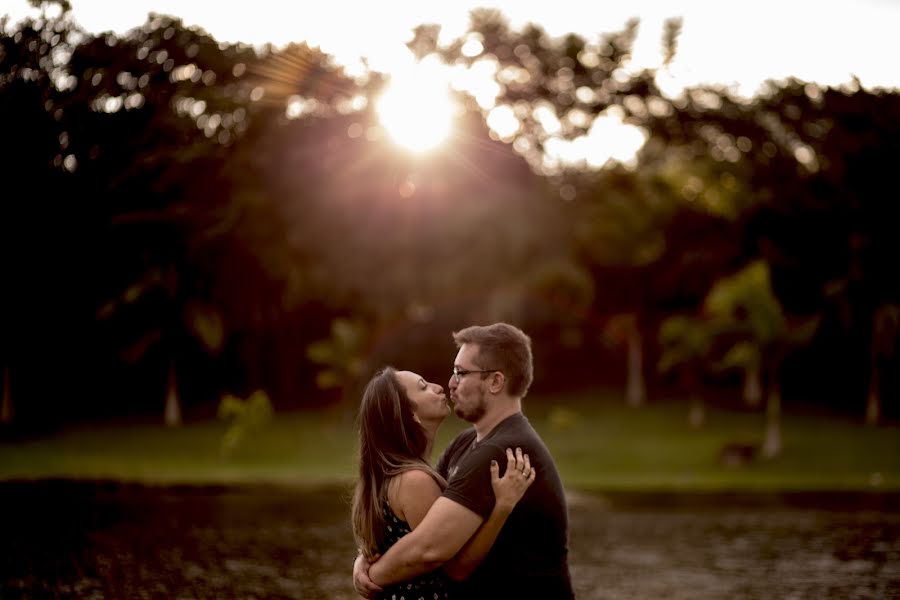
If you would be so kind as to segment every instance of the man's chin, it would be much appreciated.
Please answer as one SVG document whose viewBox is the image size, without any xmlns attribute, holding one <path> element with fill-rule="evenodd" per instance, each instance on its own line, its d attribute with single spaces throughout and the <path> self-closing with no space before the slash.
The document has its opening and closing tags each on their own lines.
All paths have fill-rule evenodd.
<svg viewBox="0 0 900 600">
<path fill-rule="evenodd" d="M 458 405 L 454 408 L 454 412 L 458 418 L 471 423 L 475 423 L 479 419 L 481 415 L 476 415 L 463 411 Z"/>
</svg>

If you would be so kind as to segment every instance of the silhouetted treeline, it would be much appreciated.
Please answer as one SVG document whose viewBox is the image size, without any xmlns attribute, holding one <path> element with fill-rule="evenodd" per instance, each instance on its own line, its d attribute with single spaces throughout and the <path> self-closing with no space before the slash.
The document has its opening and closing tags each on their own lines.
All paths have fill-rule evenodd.
<svg viewBox="0 0 900 600">
<path fill-rule="evenodd" d="M 521 127 L 505 138 L 490 129 L 475 100 L 460 95 L 466 109 L 450 142 L 427 158 L 407 157 L 386 145 L 372 102 L 386 81 L 379 73 L 347 74 L 326 55 L 301 43 L 280 49 L 227 44 L 160 14 L 124 35 L 87 34 L 64 14 L 5 25 L 0 38 L 0 112 L 5 124 L 0 150 L 0 223 L 2 274 L 0 349 L 5 405 L 13 422 L 41 424 L 96 416 L 161 413 L 167 397 L 191 415 L 211 414 L 220 395 L 266 389 L 277 408 L 321 405 L 352 394 L 354 380 L 385 361 L 415 369 L 443 383 L 454 351 L 449 332 L 470 323 L 506 319 L 524 326 L 536 339 L 537 393 L 628 382 L 629 402 L 642 403 L 649 388 L 677 385 L 671 375 L 656 374 L 660 326 L 674 314 L 710 320 L 704 302 L 716 282 L 761 259 L 784 318 L 816 318 L 814 336 L 788 351 L 766 378 L 780 380 L 786 397 L 862 414 L 874 386 L 881 418 L 898 416 L 896 343 L 900 286 L 892 260 L 899 255 L 893 163 L 900 154 L 900 98 L 895 92 L 862 89 L 855 83 L 838 90 L 800 81 L 775 82 L 753 101 L 733 97 L 727 89 L 692 89 L 673 99 L 661 93 L 652 70 L 634 74 L 625 69 L 637 23 L 592 42 L 573 35 L 554 41 L 536 26 L 513 32 L 495 12 L 480 11 L 463 40 L 439 48 L 435 27 L 421 26 L 410 46 L 420 57 L 435 52 L 449 63 L 497 62 L 498 104 L 514 108 Z M 548 145 L 586 134 L 597 116 L 612 116 L 642 128 L 648 138 L 634 165 L 571 165 L 548 159 Z M 709 348 L 729 347 L 742 340 L 763 348 L 744 308 L 730 317 L 737 324 Z M 700 379 L 732 390 L 751 361 L 701 371 Z M 672 21 L 664 34 L 672 54 L 679 23 Z M 558 118 L 559 130 L 549 131 L 537 108 Z M 466 40 L 477 40 L 480 52 L 461 52 Z"/>
</svg>

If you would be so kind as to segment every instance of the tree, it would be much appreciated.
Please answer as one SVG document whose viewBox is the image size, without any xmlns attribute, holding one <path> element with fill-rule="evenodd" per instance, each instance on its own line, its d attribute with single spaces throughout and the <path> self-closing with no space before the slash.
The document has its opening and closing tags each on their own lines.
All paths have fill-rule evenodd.
<svg viewBox="0 0 900 600">
<path fill-rule="evenodd" d="M 822 377 L 823 402 L 840 403 L 839 398 L 850 397 L 854 403 L 863 401 L 866 379 L 871 379 L 870 351 L 878 306 L 898 303 L 900 291 L 890 258 L 900 252 L 893 226 L 891 193 L 896 179 L 886 157 L 897 154 L 900 95 L 884 90 L 865 90 L 857 81 L 831 88 L 794 79 L 772 83 L 755 99 L 736 98 L 726 90 L 706 87 L 687 90 L 675 103 L 673 112 L 655 114 L 647 126 L 652 135 L 647 147 L 660 140 L 663 158 L 678 155 L 705 156 L 739 186 L 737 221 L 744 238 L 746 256 L 763 256 L 770 266 L 774 293 L 789 311 L 799 313 L 821 312 L 824 323 L 821 335 L 816 339 L 818 358 L 840 367 L 828 370 L 834 377 Z"/>
<path fill-rule="evenodd" d="M 66 93 L 58 87 L 61 66 L 77 32 L 64 17 L 55 18 L 52 3 L 44 3 L 42 14 L 11 27 L 6 16 L 0 19 L 0 114 L 9 115 L 0 144 L 0 174 L 5 185 L 0 195 L 0 274 L 3 291 L 0 295 L 0 365 L 6 386 L 5 401 L 8 410 L 15 408 L 16 424 L 46 426 L 63 417 L 70 403 L 57 398 L 57 383 L 77 377 L 81 362 L 77 350 L 83 346 L 81 309 L 88 303 L 84 295 L 83 276 L 86 265 L 90 264 L 89 245 L 95 231 L 89 227 L 79 230 L 86 220 L 73 198 L 79 192 L 66 168 L 72 164 L 59 148 L 67 142 L 64 126 L 59 121 L 58 105 Z M 63 302 L 61 290 L 73 290 Z"/>
<path fill-rule="evenodd" d="M 0 353 L 23 396 L 55 397 L 55 392 L 37 394 L 22 369 L 38 370 L 42 358 L 27 353 L 32 338 L 39 345 L 43 326 L 59 339 L 79 339 L 78 350 L 56 364 L 71 366 L 78 379 L 95 370 L 112 348 L 127 364 L 163 363 L 162 376 L 150 383 L 162 382 L 166 392 L 169 420 L 177 420 L 176 402 L 179 379 L 194 371 L 193 341 L 213 358 L 247 331 L 286 331 L 281 314 L 308 297 L 298 292 L 308 279 L 299 274 L 307 264 L 288 243 L 282 222 L 253 162 L 269 122 L 284 114 L 284 104 L 261 102 L 264 91 L 283 93 L 263 67 L 292 61 L 302 53 L 296 47 L 262 58 L 248 45 L 220 44 L 201 30 L 184 27 L 179 20 L 156 14 L 126 35 L 89 35 L 78 28 L 65 7 L 53 16 L 43 15 L 0 33 L 0 107 L 20 116 L 0 150 L 4 172 L 40 184 L 37 198 L 4 196 L 2 221 L 7 293 L 3 295 L 2 319 L 10 325 Z M 336 93 L 321 55 L 312 55 L 297 90 L 332 99 Z M 101 378 L 110 382 L 122 368 L 115 360 Z M 86 384 L 76 387 L 92 400 L 99 395 Z M 220 334 L 209 336 L 210 323 L 216 323 Z M 279 313 L 278 324 L 269 323 L 272 313 Z M 142 381 L 134 390 L 154 388 Z M 71 202 L 72 194 L 87 201 Z"/>
<path fill-rule="evenodd" d="M 9 379 L 9 368 L 4 365 L 2 380 L 2 407 L 0 407 L 0 424 L 6 425 L 12 422 L 14 417 L 14 407 L 12 402 L 11 389 L 11 385 Z"/>
<path fill-rule="evenodd" d="M 888 304 L 883 304 L 875 311 L 869 360 L 871 369 L 870 374 L 866 408 L 866 424 L 875 425 L 881 420 L 882 410 L 882 382 L 884 378 L 884 373 L 881 367 L 884 361 L 893 356 L 900 338 L 900 305 Z"/>
<path fill-rule="evenodd" d="M 189 240 L 205 233 L 201 228 L 207 203 L 192 194 L 214 192 L 227 147 L 246 125 L 232 115 L 246 113 L 236 64 L 254 57 L 252 49 L 221 50 L 214 40 L 201 31 L 184 28 L 178 20 L 152 14 L 145 25 L 119 38 L 111 34 L 89 37 L 73 49 L 68 67 L 78 82 L 62 107 L 78 180 L 86 187 L 97 190 L 103 217 L 112 225 L 101 246 L 102 298 L 97 314 L 100 321 L 114 319 L 117 335 L 131 331 L 131 339 L 124 339 L 122 355 L 131 364 L 151 358 L 165 363 L 165 397 L 164 420 L 167 425 L 179 425 L 182 417 L 179 374 L 187 370 L 184 357 L 186 340 L 199 338 L 202 347 L 215 356 L 223 349 L 224 335 L 221 312 L 202 290 L 205 278 L 191 265 Z"/>
<path fill-rule="evenodd" d="M 626 402 L 635 406 L 645 401 L 646 387 L 643 365 L 646 332 L 654 330 L 658 305 L 673 297 L 686 308 L 685 288 L 677 276 L 690 272 L 690 281 L 699 281 L 711 271 L 716 276 L 735 253 L 718 245 L 704 253 L 696 239 L 679 247 L 667 238 L 680 235 L 679 227 L 690 221 L 679 217 L 690 203 L 721 219 L 734 221 L 750 195 L 730 168 L 667 144 L 670 120 L 678 120 L 679 107 L 659 90 L 653 69 L 635 73 L 627 68 L 638 23 L 631 20 L 623 29 L 590 41 L 574 34 L 553 39 L 533 24 L 514 32 L 498 12 L 474 11 L 469 32 L 444 48 L 438 47 L 435 29 L 420 27 L 410 45 L 420 57 L 435 51 L 449 63 L 469 67 L 491 67 L 495 75 L 495 98 L 477 96 L 476 103 L 490 126 L 490 137 L 507 142 L 525 158 L 537 174 L 545 175 L 570 206 L 560 206 L 574 225 L 576 257 L 595 277 L 596 303 L 594 324 L 603 321 L 602 338 L 623 344 L 627 352 Z M 589 155 L 580 162 L 564 161 L 553 148 L 587 142 L 606 118 L 635 127 L 647 141 L 636 167 Z M 681 23 L 674 19 L 665 26 L 664 39 L 668 60 L 674 55 Z M 708 284 L 702 283 L 690 292 L 700 302 Z M 492 125 L 495 117 L 506 115 L 507 129 Z"/>
<path fill-rule="evenodd" d="M 336 318 L 331 322 L 331 337 L 315 342 L 307 347 L 307 357 L 321 368 L 316 377 L 316 385 L 323 390 L 338 389 L 343 405 L 351 404 L 351 394 L 355 392 L 360 383 L 360 379 L 368 369 L 366 358 L 369 342 L 367 328 L 363 322 L 350 320 L 345 318 Z"/>
<path fill-rule="evenodd" d="M 595 286 L 602 291 L 597 306 L 604 313 L 614 313 L 606 322 L 603 332 L 606 337 L 627 348 L 626 404 L 640 407 L 646 400 L 646 385 L 643 364 L 645 349 L 644 340 L 653 308 L 650 290 L 653 285 L 650 265 L 659 259 L 665 250 L 664 222 L 671 218 L 673 207 L 654 193 L 644 180 L 623 171 L 612 171 L 594 176 L 592 184 L 585 186 L 583 194 L 572 209 L 577 215 L 576 241 L 580 256 L 592 269 L 597 282 Z"/>
<path fill-rule="evenodd" d="M 722 330 L 733 336 L 736 332 L 744 338 L 729 349 L 722 360 L 722 366 L 741 366 L 749 368 L 761 363 L 766 378 L 767 396 L 765 433 L 762 447 L 762 455 L 768 459 L 778 456 L 782 449 L 780 420 L 782 399 L 779 379 L 781 367 L 788 353 L 798 345 L 808 343 L 819 324 L 819 317 L 795 317 L 786 315 L 772 290 L 768 265 L 763 260 L 756 260 L 737 273 L 719 280 L 710 291 L 704 304 L 704 312 L 725 324 Z"/>
<path fill-rule="evenodd" d="M 659 340 L 662 351 L 657 367 L 660 372 L 665 373 L 677 368 L 683 385 L 689 396 L 689 410 L 688 421 L 691 427 L 698 428 L 704 425 L 706 421 L 705 405 L 700 388 L 704 372 L 710 359 L 710 355 L 717 331 L 716 323 L 707 318 L 683 315 L 675 315 L 663 321 L 659 333 Z"/>
</svg>

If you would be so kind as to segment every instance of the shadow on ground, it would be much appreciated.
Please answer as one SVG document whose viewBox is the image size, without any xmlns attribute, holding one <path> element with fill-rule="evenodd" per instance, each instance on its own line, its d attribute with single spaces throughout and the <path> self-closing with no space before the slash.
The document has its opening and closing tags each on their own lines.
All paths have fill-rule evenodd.
<svg viewBox="0 0 900 600">
<path fill-rule="evenodd" d="M 347 521 L 349 490 L 334 488 L 295 488 L 274 486 L 166 487 L 59 481 L 0 483 L 4 525 L 0 543 L 0 598 L 257 598 L 354 599 L 349 574 L 354 551 Z M 900 588 L 900 494 L 586 494 L 570 493 L 571 569 L 578 599 L 667 598 L 671 599 L 888 598 Z"/>
</svg>

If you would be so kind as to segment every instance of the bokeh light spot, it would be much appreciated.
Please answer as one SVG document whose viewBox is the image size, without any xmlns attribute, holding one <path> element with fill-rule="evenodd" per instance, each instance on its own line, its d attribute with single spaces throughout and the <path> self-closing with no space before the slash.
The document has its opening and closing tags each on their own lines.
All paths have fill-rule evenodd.
<svg viewBox="0 0 900 600">
<path fill-rule="evenodd" d="M 410 70 L 395 75 L 378 101 L 376 107 L 382 125 L 396 143 L 414 152 L 423 152 L 434 148 L 449 136 L 453 118 L 457 110 L 449 96 L 446 69 L 437 63 L 426 59 L 412 66 Z"/>
<path fill-rule="evenodd" d="M 502 105 L 493 108 L 489 113 L 487 119 L 487 123 L 491 130 L 495 132 L 502 139 L 507 139 L 516 134 L 519 130 L 521 125 L 512 108 L 506 105 Z"/>
</svg>

